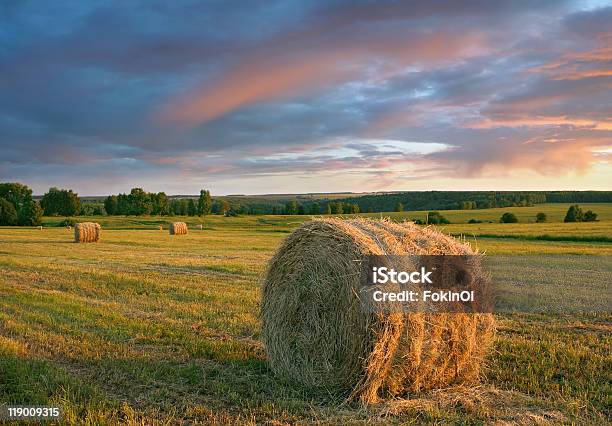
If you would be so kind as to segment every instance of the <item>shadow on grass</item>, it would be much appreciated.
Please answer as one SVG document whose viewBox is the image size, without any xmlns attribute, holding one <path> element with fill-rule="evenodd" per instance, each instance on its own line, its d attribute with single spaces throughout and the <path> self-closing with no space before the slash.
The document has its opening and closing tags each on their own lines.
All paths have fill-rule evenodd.
<svg viewBox="0 0 612 426">
<path fill-rule="evenodd" d="M 275 377 L 267 367 L 265 361 L 256 359 L 236 362 L 215 362 L 207 360 L 192 360 L 182 363 L 169 360 L 152 360 L 147 358 L 83 360 L 67 362 L 25 358 L 13 354 L 0 352 L 0 402 L 11 405 L 31 405 L 60 406 L 63 416 L 67 422 L 81 424 L 85 418 L 105 419 L 103 423 L 126 419 L 126 407 L 145 418 L 153 412 L 157 413 L 155 418 L 189 419 L 195 413 L 212 413 L 213 417 L 224 416 L 233 420 L 252 417 L 270 419 L 311 418 L 313 407 L 334 407 L 341 403 L 343 399 L 303 388 L 292 382 Z"/>
</svg>

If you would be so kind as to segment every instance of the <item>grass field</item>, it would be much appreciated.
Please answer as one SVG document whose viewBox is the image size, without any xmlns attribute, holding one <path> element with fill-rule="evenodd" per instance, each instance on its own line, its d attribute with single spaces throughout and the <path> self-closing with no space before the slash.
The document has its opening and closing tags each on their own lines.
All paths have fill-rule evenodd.
<svg viewBox="0 0 612 426">
<path fill-rule="evenodd" d="M 103 224 L 102 241 L 96 244 L 73 244 L 71 231 L 56 226 L 42 229 L 0 228 L 0 403 L 60 405 L 66 423 L 87 424 L 263 423 L 318 422 L 328 424 L 365 423 L 454 423 L 477 424 L 499 422 L 604 424 L 611 422 L 612 368 L 612 316 L 609 312 L 561 314 L 515 313 L 498 314 L 499 326 L 495 347 L 489 358 L 481 387 L 455 388 L 420 394 L 366 408 L 343 403 L 341 398 L 317 393 L 272 375 L 266 364 L 264 349 L 259 339 L 259 282 L 267 262 L 284 236 L 307 217 L 274 216 L 229 218 L 181 218 L 192 225 L 202 223 L 205 229 L 176 238 L 154 228 L 171 218 L 91 218 Z M 527 208 L 443 212 L 452 222 L 464 222 L 471 218 L 497 220 L 504 211 L 515 211 L 523 223 L 540 211 L 548 213 L 550 224 L 476 224 L 454 223 L 443 228 L 450 233 L 459 234 L 492 257 L 512 255 L 513 261 L 503 262 L 491 273 L 503 276 L 519 266 L 514 255 L 526 255 L 522 261 L 543 284 L 532 291 L 533 298 L 554 300 L 561 290 L 605 302 L 610 293 L 610 282 L 590 281 L 587 292 L 565 274 L 577 265 L 584 270 L 609 272 L 612 243 L 574 237 L 612 237 L 612 205 L 586 206 L 600 214 L 601 222 L 570 224 L 561 223 L 568 205 L 547 205 Z M 530 297 L 517 298 L 514 292 L 505 301 L 530 304 Z M 416 217 L 416 211 L 385 215 L 400 219 Z M 530 240 L 539 235 L 562 237 L 560 241 Z M 46 226 L 58 223 L 58 218 L 45 218 Z"/>
</svg>

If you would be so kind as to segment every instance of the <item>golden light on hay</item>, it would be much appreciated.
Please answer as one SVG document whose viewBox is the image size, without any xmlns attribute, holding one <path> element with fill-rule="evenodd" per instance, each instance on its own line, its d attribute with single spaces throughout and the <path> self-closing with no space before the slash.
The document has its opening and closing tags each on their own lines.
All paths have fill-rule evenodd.
<svg viewBox="0 0 612 426">
<path fill-rule="evenodd" d="M 101 227 L 98 223 L 90 222 L 84 222 L 80 223 L 77 223 L 74 228 L 74 234 L 75 242 L 84 243 L 95 242 L 99 241 L 101 232 Z"/>
<path fill-rule="evenodd" d="M 183 222 L 172 222 L 169 227 L 169 231 L 170 235 L 186 235 L 188 232 L 187 224 Z"/>
<path fill-rule="evenodd" d="M 368 313 L 363 310 L 358 296 L 361 276 L 365 271 L 359 262 L 369 255 L 466 255 L 475 254 L 470 247 L 431 228 L 419 227 L 411 223 L 399 224 L 384 220 L 352 219 L 321 219 L 308 222 L 289 235 L 269 264 L 262 290 L 262 335 L 271 368 L 277 373 L 306 385 L 334 392 L 339 392 L 366 403 L 376 402 L 380 397 L 392 397 L 418 391 L 477 381 L 483 361 L 494 335 L 494 319 L 490 313 Z"/>
</svg>

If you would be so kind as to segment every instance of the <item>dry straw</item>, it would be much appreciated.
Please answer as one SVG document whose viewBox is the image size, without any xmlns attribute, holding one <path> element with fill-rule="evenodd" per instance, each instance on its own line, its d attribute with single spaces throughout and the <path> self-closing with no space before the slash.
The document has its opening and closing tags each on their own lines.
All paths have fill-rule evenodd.
<svg viewBox="0 0 612 426">
<path fill-rule="evenodd" d="M 385 220 L 365 220 L 320 219 L 305 223 L 287 238 L 269 264 L 262 292 L 262 334 L 271 367 L 275 372 L 309 386 L 319 387 L 329 392 L 344 393 L 365 403 L 374 403 L 381 397 L 392 397 L 418 391 L 477 381 L 482 363 L 494 335 L 494 320 L 492 314 L 444 313 L 365 313 L 358 298 L 359 287 L 365 272 L 359 261 L 368 255 L 402 255 L 475 254 L 470 247 L 429 227 L 423 228 L 410 223 L 395 223 Z M 485 275 L 478 267 L 472 280 L 485 280 Z"/>
<path fill-rule="evenodd" d="M 81 223 L 77 223 L 74 228 L 74 232 L 75 242 L 83 243 L 94 242 L 99 241 L 101 232 L 101 227 L 98 223 L 88 222 Z"/>
<path fill-rule="evenodd" d="M 170 224 L 169 231 L 170 235 L 183 235 L 187 234 L 188 230 L 186 223 L 182 222 L 173 222 Z"/>
</svg>

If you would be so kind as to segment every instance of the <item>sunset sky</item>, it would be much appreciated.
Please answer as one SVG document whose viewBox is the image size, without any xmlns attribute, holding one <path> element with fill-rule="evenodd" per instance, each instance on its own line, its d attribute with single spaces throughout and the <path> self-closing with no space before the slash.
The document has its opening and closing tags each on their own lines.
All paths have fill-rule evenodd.
<svg viewBox="0 0 612 426">
<path fill-rule="evenodd" d="M 237 1 L 9 1 L 0 2 L 0 180 L 26 183 L 39 195 L 52 186 L 72 188 L 82 196 L 124 192 L 135 186 L 171 194 L 194 194 L 204 187 L 216 194 L 239 194 L 399 190 L 612 189 L 612 2 L 514 1 L 447 2 Z"/>
</svg>

